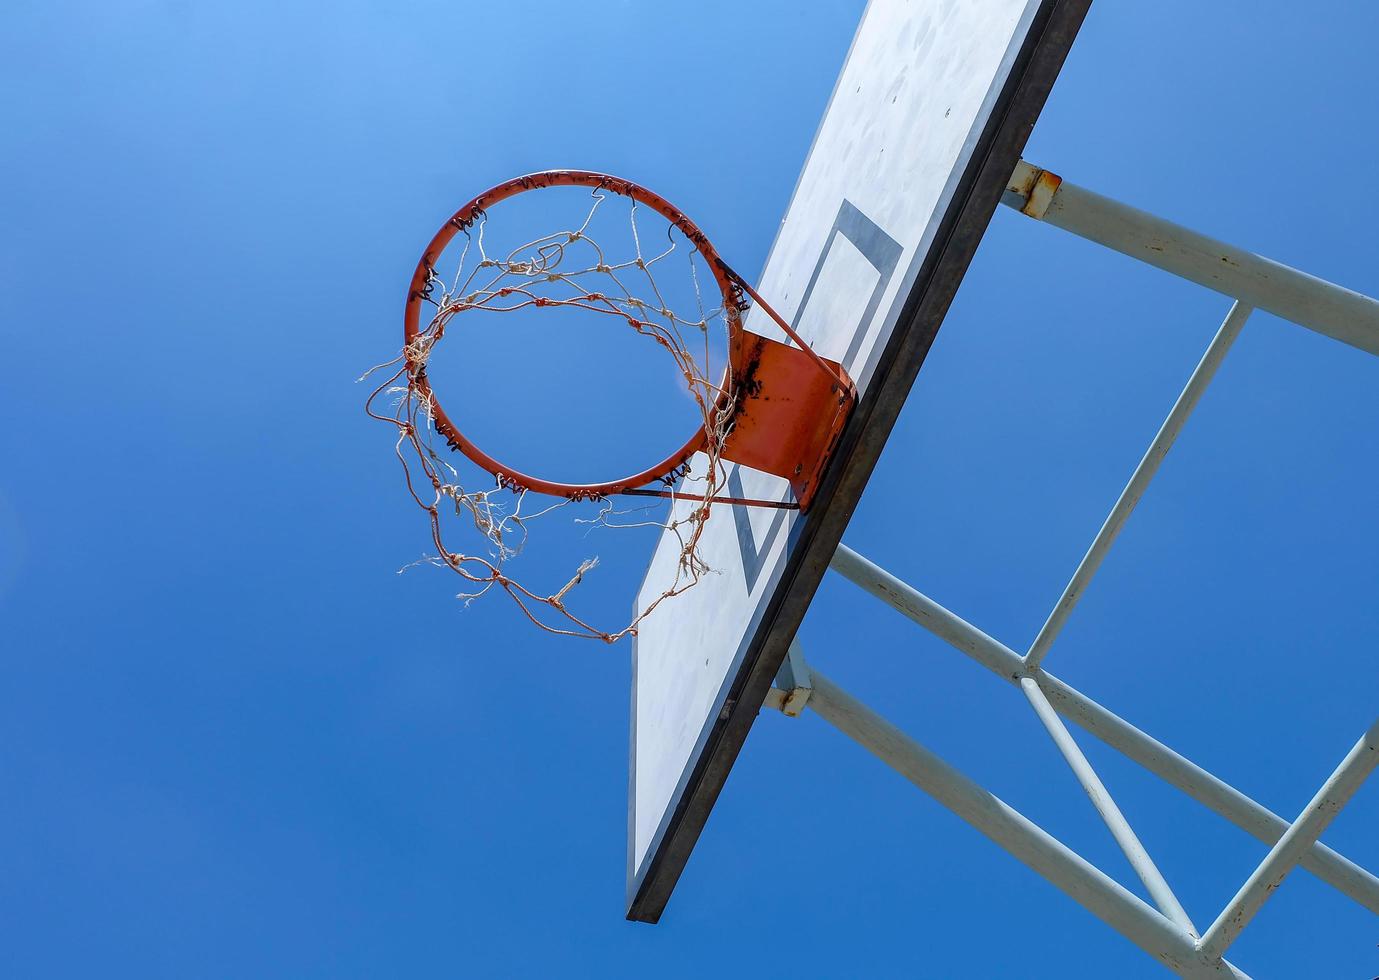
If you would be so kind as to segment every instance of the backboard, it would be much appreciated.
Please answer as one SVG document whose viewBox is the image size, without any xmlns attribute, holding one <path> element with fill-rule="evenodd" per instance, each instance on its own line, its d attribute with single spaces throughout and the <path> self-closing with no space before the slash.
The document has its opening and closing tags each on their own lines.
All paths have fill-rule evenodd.
<svg viewBox="0 0 1379 980">
<path fill-rule="evenodd" d="M 1086 0 L 870 0 L 859 26 L 757 287 L 821 356 L 842 362 L 858 386 L 859 398 L 807 512 L 726 506 L 707 524 L 700 551 L 716 572 L 642 624 L 633 652 L 628 849 L 628 919 L 657 922 L 771 685 L 984 231 L 1090 3 Z M 729 492 L 735 497 L 790 499 L 787 482 L 743 468 L 729 474 Z M 659 592 L 679 553 L 678 542 L 664 538 L 653 555 L 637 605 Z M 751 311 L 746 329 L 783 340 L 759 310 Z"/>
</svg>

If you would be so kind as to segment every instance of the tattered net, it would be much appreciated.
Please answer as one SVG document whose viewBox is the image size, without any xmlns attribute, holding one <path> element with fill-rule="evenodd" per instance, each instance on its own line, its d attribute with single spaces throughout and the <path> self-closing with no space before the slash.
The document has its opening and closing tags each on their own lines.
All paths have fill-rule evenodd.
<svg viewBox="0 0 1379 980">
<path fill-rule="evenodd" d="M 394 369 L 368 396 L 368 414 L 397 428 L 396 451 L 409 495 L 428 516 L 435 552 L 422 562 L 450 569 L 468 583 L 460 598 L 472 601 L 497 587 L 509 595 L 534 624 L 553 633 L 614 641 L 631 633 L 662 602 L 692 588 L 709 570 L 698 547 L 713 502 L 720 497 L 726 475 L 720 453 L 732 425 L 738 402 L 729 365 L 710 377 L 712 330 L 732 336 L 745 305 L 702 233 L 668 204 L 633 185 L 597 175 L 576 174 L 575 183 L 591 186 L 587 208 L 578 227 L 550 232 L 494 256 L 485 246 L 489 220 L 486 206 L 520 191 L 550 186 L 532 177 L 502 185 L 463 208 L 437 236 L 420 265 L 409 304 L 409 333 L 401 355 L 368 371 L 363 378 Z M 625 480 L 584 486 L 552 483 L 510 470 L 478 449 L 452 424 L 432 389 L 427 366 L 455 317 L 462 313 L 501 313 L 537 309 L 556 315 L 563 309 L 606 315 L 662 348 L 672 360 L 696 407 L 703 428 L 686 445 L 653 470 Z M 517 581 L 508 567 L 523 551 L 531 521 L 580 502 L 595 508 L 593 515 L 573 518 L 578 523 L 608 527 L 660 527 L 678 540 L 679 557 L 674 578 L 615 632 L 599 629 L 568 607 L 571 593 L 598 560 L 586 558 L 551 593 Z M 662 520 L 615 509 L 612 497 L 656 480 L 667 488 L 657 495 L 692 499 L 688 507 L 671 507 Z M 590 232 L 601 208 L 627 205 L 626 241 L 604 248 Z M 463 484 L 460 470 L 442 454 L 459 450 L 487 470 L 494 483 L 475 489 Z M 681 277 L 679 292 L 692 297 L 693 311 L 673 310 L 658 276 Z M 439 269 L 452 238 L 459 251 L 452 268 Z M 706 307 L 700 280 L 710 283 L 715 302 Z M 650 207 L 640 205 L 631 191 L 653 197 Z M 463 533 L 476 544 L 455 545 Z"/>
</svg>

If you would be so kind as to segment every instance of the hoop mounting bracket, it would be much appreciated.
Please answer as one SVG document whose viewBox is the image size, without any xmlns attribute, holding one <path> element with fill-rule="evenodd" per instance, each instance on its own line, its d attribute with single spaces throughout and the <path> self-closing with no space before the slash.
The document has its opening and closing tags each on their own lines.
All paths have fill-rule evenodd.
<svg viewBox="0 0 1379 980">
<path fill-rule="evenodd" d="M 733 426 L 724 441 L 722 458 L 789 480 L 801 511 L 808 510 L 824 466 L 836 447 L 844 425 L 856 402 L 856 389 L 841 365 L 798 347 L 749 333 L 743 335 L 742 367 L 738 384 L 741 401 Z M 821 359 L 837 377 L 819 369 Z"/>
</svg>

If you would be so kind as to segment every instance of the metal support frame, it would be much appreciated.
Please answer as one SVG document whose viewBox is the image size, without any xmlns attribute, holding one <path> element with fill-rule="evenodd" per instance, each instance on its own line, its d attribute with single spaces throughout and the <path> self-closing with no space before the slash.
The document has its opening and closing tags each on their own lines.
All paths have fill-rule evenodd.
<svg viewBox="0 0 1379 980">
<path fill-rule="evenodd" d="M 1319 836 L 1379 763 L 1379 720 L 1364 734 L 1298 817 L 1290 823 L 1042 669 L 1044 658 L 1255 307 L 1372 353 L 1379 354 L 1379 302 L 1199 234 L 1085 190 L 1021 161 L 1002 201 L 1024 213 L 1231 296 L 1235 302 L 1024 657 L 842 544 L 829 567 L 1021 689 L 1158 908 L 1153 908 L 996 797 L 932 754 L 811 667 L 796 642 L 765 704 L 794 716 L 810 708 L 1182 977 L 1245 976 L 1221 956 L 1297 864 L 1378 915 L 1379 878 L 1319 842 Z M 1068 719 L 1272 848 L 1200 939 L 1190 919 L 1064 723 Z"/>
<path fill-rule="evenodd" d="M 808 707 L 864 747 L 917 786 L 1170 969 L 1186 977 L 1243 977 L 1247 976 L 1220 958 L 1213 960 L 1198 950 L 1195 938 L 1028 819 L 913 740 L 813 668 L 814 691 Z M 778 692 L 769 703 L 782 701 L 785 692 Z"/>
<path fill-rule="evenodd" d="M 1379 301 L 1175 224 L 1067 182 L 1056 175 L 1021 160 L 1013 174 L 1001 202 L 1028 215 L 1240 301 L 1373 354 L 1379 354 Z"/>
<path fill-rule="evenodd" d="M 1140 500 L 1152 479 L 1249 316 L 1253 309 L 1237 301 L 1232 307 L 1163 424 L 1125 487 L 1024 658 L 1027 667 L 1036 667 L 1048 651 L 1072 610 L 1095 574 L 1128 517 Z"/>
<path fill-rule="evenodd" d="M 1196 938 L 1197 932 L 1187 914 L 1076 742 L 1034 679 L 1025 675 L 1020 682 L 1022 690 L 1077 778 L 1138 876 L 1162 913 L 1186 933 Z"/>
<path fill-rule="evenodd" d="M 1030 673 L 1058 713 L 1262 842 L 1274 846 L 1290 825 L 1287 821 L 1043 669 Z M 1020 655 L 844 545 L 836 553 L 830 568 L 1011 683 L 1019 684 L 1026 671 Z M 1318 841 L 1302 858 L 1301 866 L 1374 913 L 1379 914 L 1379 879 Z"/>
<path fill-rule="evenodd" d="M 1377 721 L 1356 744 L 1299 816 L 1286 831 L 1202 938 L 1200 946 L 1206 953 L 1218 955 L 1231 944 L 1306 851 L 1316 840 L 1379 763 L 1379 721 Z"/>
</svg>

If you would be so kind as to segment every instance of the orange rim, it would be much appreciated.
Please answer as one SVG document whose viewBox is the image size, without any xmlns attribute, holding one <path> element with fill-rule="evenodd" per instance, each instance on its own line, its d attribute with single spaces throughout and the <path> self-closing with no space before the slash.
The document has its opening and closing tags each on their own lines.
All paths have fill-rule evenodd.
<svg viewBox="0 0 1379 980">
<path fill-rule="evenodd" d="M 409 347 L 421 331 L 421 309 L 436 261 L 455 236 L 469 228 L 490 206 L 523 192 L 559 186 L 582 186 L 614 193 L 650 207 L 681 231 L 705 259 L 722 294 L 728 333 L 728 363 L 715 411 L 725 410 L 733 395 L 728 383 L 738 365 L 742 340 L 741 311 L 744 299 L 736 276 L 727 267 L 705 235 L 687 216 L 664 198 L 631 181 L 598 172 L 571 170 L 550 170 L 515 178 L 483 192 L 458 210 L 434 236 L 421 257 L 411 281 L 404 316 L 404 343 Z M 506 487 L 574 499 L 597 498 L 637 488 L 658 480 L 670 485 L 693 454 L 709 447 L 710 436 L 703 423 L 682 446 L 656 465 L 634 475 L 601 483 L 577 484 L 552 481 L 528 475 L 498 461 L 469 440 L 448 416 L 431 388 L 423 365 L 419 371 L 408 361 L 409 379 L 430 403 L 436 429 L 453 448 L 496 477 Z"/>
</svg>

